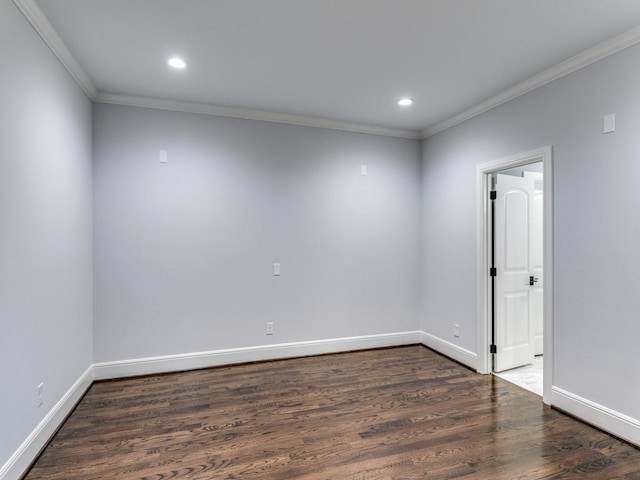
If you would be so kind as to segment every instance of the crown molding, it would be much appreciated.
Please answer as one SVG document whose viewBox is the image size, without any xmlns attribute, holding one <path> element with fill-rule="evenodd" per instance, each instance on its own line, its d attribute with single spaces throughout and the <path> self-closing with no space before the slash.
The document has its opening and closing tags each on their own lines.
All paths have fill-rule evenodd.
<svg viewBox="0 0 640 480">
<path fill-rule="evenodd" d="M 640 26 L 634 28 L 603 42 L 521 82 L 493 97 L 448 119 L 418 131 L 388 128 L 356 123 L 331 120 L 316 117 L 214 105 L 183 102 L 99 92 L 87 74 L 75 59 L 62 40 L 51 25 L 35 0 L 12 0 L 88 97 L 95 102 L 202 114 L 263 121 L 277 123 L 324 128 L 343 131 L 387 136 L 411 139 L 425 139 L 499 106 L 598 61 L 621 51 L 640 42 Z"/>
<path fill-rule="evenodd" d="M 640 25 L 599 44 L 563 61 L 544 71 L 532 76 L 497 95 L 467 110 L 448 119 L 422 130 L 420 138 L 424 139 L 443 131 L 534 90 L 546 84 L 563 77 L 605 58 L 619 52 L 640 42 Z"/>
<path fill-rule="evenodd" d="M 15 4 L 31 24 L 47 45 L 88 97 L 93 100 L 98 94 L 97 89 L 87 74 L 75 59 L 62 40 L 51 25 L 35 0 L 13 0 Z"/>
<path fill-rule="evenodd" d="M 409 130 L 388 128 L 355 123 L 331 120 L 309 116 L 278 113 L 258 110 L 193 103 L 99 92 L 87 74 L 73 56 L 47 19 L 35 0 L 13 0 L 16 5 L 89 98 L 95 102 L 201 114 L 263 121 L 277 123 L 324 128 L 350 132 L 388 136 L 411 139 L 421 139 L 421 134 L 419 130 Z"/>
<path fill-rule="evenodd" d="M 411 139 L 421 139 L 420 131 L 410 130 L 394 129 L 363 124 L 344 122 L 308 116 L 279 113 L 257 110 L 232 107 L 226 107 L 209 104 L 192 103 L 107 93 L 100 92 L 94 100 L 98 103 L 112 104 L 191 113 L 262 121 L 276 123 L 323 128 L 351 132 L 395 137 Z"/>
</svg>

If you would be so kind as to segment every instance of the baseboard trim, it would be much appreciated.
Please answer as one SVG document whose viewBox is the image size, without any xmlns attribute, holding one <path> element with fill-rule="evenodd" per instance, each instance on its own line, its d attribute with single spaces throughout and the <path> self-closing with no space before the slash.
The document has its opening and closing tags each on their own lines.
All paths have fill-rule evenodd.
<svg viewBox="0 0 640 480">
<path fill-rule="evenodd" d="M 424 332 L 421 332 L 421 339 L 420 343 L 454 360 L 477 371 L 478 356 L 477 354 L 454 344 L 433 335 Z"/>
<path fill-rule="evenodd" d="M 551 404 L 554 407 L 563 411 L 635 445 L 640 447 L 640 421 L 567 391 L 553 385 L 552 390 L 552 399 Z"/>
<path fill-rule="evenodd" d="M 419 331 L 405 332 L 309 341 L 218 350 L 213 351 L 163 356 L 98 363 L 94 364 L 94 380 L 101 380 L 179 371 L 258 361 L 298 357 L 365 349 L 387 347 L 420 343 L 421 336 Z"/>
<path fill-rule="evenodd" d="M 18 449 L 0 469 L 0 480 L 17 480 L 23 475 L 90 386 L 94 380 L 101 380 L 210 367 L 248 362 L 307 356 L 358 350 L 416 344 L 421 344 L 476 370 L 478 357 L 475 353 L 423 331 L 409 331 L 393 333 L 249 347 L 99 363 L 90 366 L 50 411 Z M 640 421 L 554 386 L 551 393 L 551 405 L 625 440 L 640 446 Z"/>
<path fill-rule="evenodd" d="M 35 428 L 18 449 L 0 469 L 0 480 L 13 480 L 21 478 L 66 418 L 93 382 L 93 366 L 90 366 L 78 379 Z"/>
</svg>

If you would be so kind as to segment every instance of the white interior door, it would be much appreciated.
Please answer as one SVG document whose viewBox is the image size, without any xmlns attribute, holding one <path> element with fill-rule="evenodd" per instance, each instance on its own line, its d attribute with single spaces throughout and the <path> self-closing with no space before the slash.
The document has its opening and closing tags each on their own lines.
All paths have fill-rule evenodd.
<svg viewBox="0 0 640 480">
<path fill-rule="evenodd" d="M 543 218 L 543 174 L 536 172 L 524 172 L 524 177 L 533 179 L 534 183 L 534 193 L 532 205 L 532 223 L 530 249 L 530 263 L 532 274 L 537 280 L 531 291 L 531 318 L 533 323 L 534 335 L 534 355 L 543 355 L 543 326 L 544 322 L 543 309 L 543 241 L 543 227 L 544 223 Z"/>
<path fill-rule="evenodd" d="M 494 262 L 497 272 L 495 279 L 495 309 L 496 321 L 494 327 L 496 350 L 494 370 L 501 371 L 532 363 L 534 356 L 534 328 L 532 316 L 532 292 L 534 287 L 529 284 L 532 276 L 530 245 L 533 219 L 534 179 L 497 174 L 494 222 L 495 234 L 494 241 L 495 255 Z"/>
</svg>

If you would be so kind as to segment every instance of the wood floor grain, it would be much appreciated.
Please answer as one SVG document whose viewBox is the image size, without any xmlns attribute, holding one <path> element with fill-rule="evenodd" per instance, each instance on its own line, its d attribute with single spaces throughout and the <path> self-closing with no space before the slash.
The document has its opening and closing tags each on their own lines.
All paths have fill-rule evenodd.
<svg viewBox="0 0 640 480">
<path fill-rule="evenodd" d="M 244 365 L 95 383 L 25 477 L 29 480 L 82 480 L 105 479 L 131 480 L 200 479 L 398 480 L 429 479 L 557 479 L 640 480 L 640 450 L 542 405 L 540 398 L 501 379 L 472 372 L 419 345 Z"/>
</svg>

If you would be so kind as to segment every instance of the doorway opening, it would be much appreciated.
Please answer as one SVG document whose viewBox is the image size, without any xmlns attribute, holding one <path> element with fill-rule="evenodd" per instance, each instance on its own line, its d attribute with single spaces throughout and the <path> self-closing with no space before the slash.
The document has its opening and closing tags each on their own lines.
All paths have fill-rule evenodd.
<svg viewBox="0 0 640 480">
<path fill-rule="evenodd" d="M 524 381 L 524 387 L 534 387 L 547 404 L 550 397 L 553 374 L 553 334 L 552 301 L 553 260 L 552 253 L 553 226 L 552 217 L 552 152 L 550 146 L 482 164 L 477 167 L 478 197 L 478 269 L 478 372 L 515 378 Z M 533 375 L 542 376 L 542 390 Z M 525 371 L 517 371 L 517 367 L 526 367 Z"/>
<path fill-rule="evenodd" d="M 541 160 L 533 163 L 494 172 L 489 179 L 491 186 L 489 217 L 491 233 L 490 237 L 491 288 L 492 370 L 497 376 L 539 395 L 543 395 L 543 378 L 544 328 L 543 324 L 544 260 L 543 256 L 544 184 L 543 165 Z"/>
</svg>

